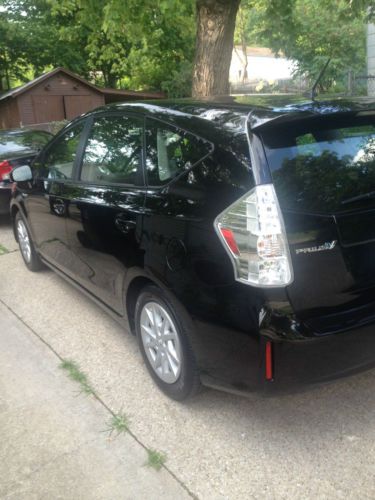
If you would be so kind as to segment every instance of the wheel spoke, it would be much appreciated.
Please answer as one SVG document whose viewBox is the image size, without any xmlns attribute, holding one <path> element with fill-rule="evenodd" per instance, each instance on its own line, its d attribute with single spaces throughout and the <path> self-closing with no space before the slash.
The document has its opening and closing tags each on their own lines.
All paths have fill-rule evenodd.
<svg viewBox="0 0 375 500">
<path fill-rule="evenodd" d="M 150 311 L 150 309 L 146 307 L 145 310 L 146 313 L 148 317 L 151 324 L 153 325 L 155 324 L 154 321 L 154 317 L 152 311 Z"/>
<path fill-rule="evenodd" d="M 160 348 L 158 348 L 156 354 L 155 361 L 154 359 L 154 364 L 155 368 L 159 368 L 161 366 L 162 360 L 161 352 Z"/>
<path fill-rule="evenodd" d="M 165 335 L 169 332 L 170 324 L 168 318 L 164 317 L 161 334 L 163 338 L 164 341 L 165 339 Z"/>
<path fill-rule="evenodd" d="M 174 341 L 176 337 L 174 333 L 168 332 L 163 335 L 163 341 L 165 342 Z"/>
<path fill-rule="evenodd" d="M 167 355 L 165 355 L 162 360 L 162 366 L 163 372 L 164 374 L 168 374 L 170 372 L 170 368 L 171 368 L 169 360 Z"/>
<path fill-rule="evenodd" d="M 166 352 L 171 356 L 175 363 L 179 364 L 179 360 L 176 352 L 174 348 L 174 346 L 172 350 L 168 344 L 167 347 Z"/>
<path fill-rule="evenodd" d="M 174 374 L 176 374 L 178 370 L 178 364 L 175 363 L 171 356 L 169 352 L 166 352 L 166 358 L 167 356 L 169 366 L 171 370 Z"/>
<path fill-rule="evenodd" d="M 156 336 L 154 331 L 153 328 L 142 324 L 141 327 L 152 339 L 156 340 Z"/>
</svg>

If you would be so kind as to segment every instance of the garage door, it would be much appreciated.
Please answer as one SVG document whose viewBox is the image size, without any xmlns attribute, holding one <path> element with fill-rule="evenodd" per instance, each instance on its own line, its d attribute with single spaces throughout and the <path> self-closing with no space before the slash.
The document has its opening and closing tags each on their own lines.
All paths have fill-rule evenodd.
<svg viewBox="0 0 375 500">
<path fill-rule="evenodd" d="M 90 110 L 95 107 L 92 102 L 92 96 L 64 96 L 66 119 L 70 120 Z"/>
<path fill-rule="evenodd" d="M 57 96 L 49 95 L 45 96 L 34 95 L 32 98 L 34 110 L 35 123 L 44 123 L 54 121 L 59 121 L 64 119 L 64 105 L 63 96 Z"/>
</svg>

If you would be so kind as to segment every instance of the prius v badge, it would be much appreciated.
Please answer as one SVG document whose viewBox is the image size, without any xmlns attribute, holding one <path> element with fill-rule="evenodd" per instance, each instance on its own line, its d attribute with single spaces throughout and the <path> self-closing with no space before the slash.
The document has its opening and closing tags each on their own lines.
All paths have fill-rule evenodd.
<svg viewBox="0 0 375 500">
<path fill-rule="evenodd" d="M 330 242 L 325 242 L 325 243 L 319 246 L 300 248 L 295 250 L 296 255 L 303 253 L 303 254 L 312 253 L 331 250 L 336 247 L 337 241 L 338 240 L 334 240 Z"/>
</svg>

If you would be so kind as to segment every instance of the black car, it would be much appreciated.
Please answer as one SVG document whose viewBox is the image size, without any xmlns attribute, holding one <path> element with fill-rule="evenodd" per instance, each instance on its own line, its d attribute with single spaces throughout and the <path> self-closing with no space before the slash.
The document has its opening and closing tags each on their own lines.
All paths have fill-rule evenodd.
<svg viewBox="0 0 375 500">
<path fill-rule="evenodd" d="M 40 149 L 42 149 L 52 137 L 50 133 L 43 131 L 19 129 L 9 130 L 0 131 L 0 214 L 9 214 L 11 184 L 9 178 L 10 172 L 17 166 L 30 164 Z"/>
<path fill-rule="evenodd" d="M 191 101 L 120 104 L 103 107 L 73 121 L 52 140 L 29 167 L 14 169 L 12 176 L 17 185 L 11 204 L 15 233 L 26 265 L 33 272 L 45 263 L 88 295 L 137 336 L 143 358 L 156 384 L 170 397 L 181 400 L 195 394 L 201 384 L 244 392 L 260 387 L 291 387 L 297 382 L 316 382 L 351 373 L 375 363 L 375 103 L 365 99 L 303 102 L 279 97 L 232 98 L 198 102 Z"/>
</svg>

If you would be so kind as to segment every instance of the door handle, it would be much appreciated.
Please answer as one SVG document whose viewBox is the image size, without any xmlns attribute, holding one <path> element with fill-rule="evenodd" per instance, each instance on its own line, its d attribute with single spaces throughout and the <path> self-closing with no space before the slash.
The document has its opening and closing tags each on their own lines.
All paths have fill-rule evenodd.
<svg viewBox="0 0 375 500">
<path fill-rule="evenodd" d="M 135 229 L 136 225 L 136 222 L 131 220 L 124 220 L 120 218 L 116 218 L 115 220 L 115 224 L 116 226 L 122 233 L 127 234 L 133 229 Z"/>
<path fill-rule="evenodd" d="M 62 216 L 65 215 L 66 211 L 66 206 L 63 200 L 62 200 L 58 198 L 56 199 L 50 200 L 50 203 L 51 209 L 54 213 L 54 214 L 58 216 Z"/>
</svg>

